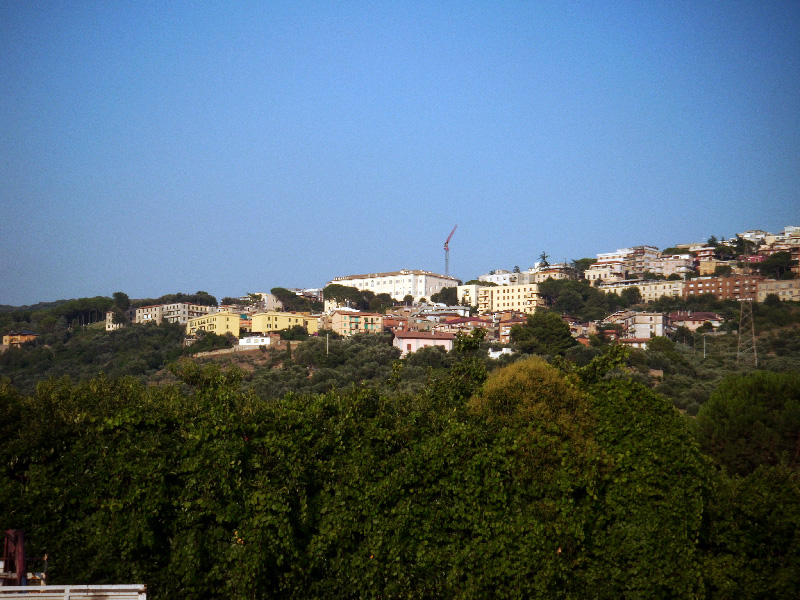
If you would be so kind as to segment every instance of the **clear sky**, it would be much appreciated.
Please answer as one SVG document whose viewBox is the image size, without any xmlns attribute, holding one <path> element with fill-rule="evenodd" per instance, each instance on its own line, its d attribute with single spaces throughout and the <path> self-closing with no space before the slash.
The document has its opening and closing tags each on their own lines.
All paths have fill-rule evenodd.
<svg viewBox="0 0 800 600">
<path fill-rule="evenodd" d="M 0 304 L 23 304 L 124 291 L 134 298 L 203 290 L 220 298 L 276 287 L 318 287 L 336 276 L 410 268 L 444 272 L 444 240 L 456 223 L 450 255 L 450 273 L 465 280 L 495 268 L 530 267 L 544 249 L 553 263 L 645 243 L 663 247 L 757 228 L 775 232 L 800 223 L 800 1 L 666 2 L 149 2 L 0 0 Z"/>
</svg>

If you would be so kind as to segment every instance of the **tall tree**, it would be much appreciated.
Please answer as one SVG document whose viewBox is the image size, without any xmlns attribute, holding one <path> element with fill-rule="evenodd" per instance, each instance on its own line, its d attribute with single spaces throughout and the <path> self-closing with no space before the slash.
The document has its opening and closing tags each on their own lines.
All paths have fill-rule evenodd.
<svg viewBox="0 0 800 600">
<path fill-rule="evenodd" d="M 114 302 L 115 308 L 121 311 L 125 311 L 129 309 L 131 305 L 131 302 L 129 296 L 123 292 L 116 292 L 112 295 Z"/>
<path fill-rule="evenodd" d="M 448 306 L 455 306 L 458 302 L 457 287 L 447 287 L 438 292 L 431 295 L 431 300 L 436 303 L 442 303 Z"/>
<path fill-rule="evenodd" d="M 794 372 L 779 373 L 758 371 L 727 379 L 720 384 L 705 404 L 701 407 L 696 419 L 696 431 L 701 447 L 720 464 L 733 473 L 744 475 L 752 472 L 761 465 L 773 465 L 784 463 L 794 468 L 800 467 L 800 373 Z"/>
<path fill-rule="evenodd" d="M 790 252 L 782 251 L 772 254 L 763 261 L 754 265 L 754 267 L 762 276 L 778 279 L 783 279 L 794 278 L 793 267 L 797 266 L 797 261 L 792 260 Z"/>
<path fill-rule="evenodd" d="M 550 266 L 550 264 L 548 261 L 549 256 L 547 255 L 545 251 L 542 251 L 539 257 L 539 267 L 542 268 L 546 268 Z"/>
<path fill-rule="evenodd" d="M 577 344 L 576 340 L 571 336 L 569 327 L 556 312 L 545 310 L 538 310 L 533 315 L 529 315 L 525 325 L 514 325 L 511 330 L 511 338 L 520 352 L 531 354 L 548 355 L 552 356 L 563 355 L 565 351 Z"/>
</svg>

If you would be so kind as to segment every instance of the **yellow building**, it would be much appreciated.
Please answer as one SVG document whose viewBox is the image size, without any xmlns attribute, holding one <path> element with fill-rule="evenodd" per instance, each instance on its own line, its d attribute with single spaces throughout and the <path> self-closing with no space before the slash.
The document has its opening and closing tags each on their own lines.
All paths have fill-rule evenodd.
<svg viewBox="0 0 800 600">
<path fill-rule="evenodd" d="M 3 346 L 8 346 L 8 347 L 21 345 L 26 342 L 35 340 L 40 335 L 38 333 L 27 331 L 12 331 L 2 337 Z"/>
<path fill-rule="evenodd" d="M 764 280 L 759 282 L 758 287 L 757 298 L 758 302 L 764 302 L 768 294 L 775 294 L 783 301 L 800 301 L 800 280 L 796 279 L 792 280 Z"/>
<path fill-rule="evenodd" d="M 298 325 L 306 328 L 309 334 L 315 334 L 319 329 L 319 321 L 318 317 L 312 316 L 308 313 L 276 312 L 265 312 L 252 315 L 252 322 L 251 331 L 265 334 L 291 328 Z"/>
<path fill-rule="evenodd" d="M 529 314 L 533 314 L 538 306 L 543 305 L 543 300 L 539 294 L 537 284 L 522 284 L 520 285 L 496 286 L 487 286 L 478 288 L 478 311 L 482 314 L 504 311 L 517 311 Z"/>
<path fill-rule="evenodd" d="M 238 313 L 224 312 L 221 312 L 189 319 L 187 323 L 187 335 L 194 335 L 199 331 L 204 331 L 222 335 L 230 333 L 238 338 L 240 331 L 240 324 L 241 318 Z"/>
<path fill-rule="evenodd" d="M 369 313 L 365 312 L 337 310 L 332 313 L 331 318 L 331 327 L 333 331 L 343 336 L 348 337 L 357 333 L 381 333 L 383 330 L 383 315 L 378 313 Z"/>
<path fill-rule="evenodd" d="M 615 293 L 619 294 L 624 290 L 630 288 L 638 288 L 643 302 L 652 302 L 657 300 L 662 297 L 670 297 L 681 298 L 683 294 L 683 290 L 685 283 L 683 280 L 650 280 L 646 281 L 624 282 L 601 285 L 598 289 L 605 293 Z"/>
</svg>

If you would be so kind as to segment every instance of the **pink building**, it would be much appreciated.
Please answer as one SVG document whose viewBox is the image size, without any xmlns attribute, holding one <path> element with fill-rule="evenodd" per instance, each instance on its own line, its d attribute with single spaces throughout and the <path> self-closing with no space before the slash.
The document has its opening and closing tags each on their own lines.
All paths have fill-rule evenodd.
<svg viewBox="0 0 800 600">
<path fill-rule="evenodd" d="M 455 337 L 452 333 L 416 331 L 395 331 L 395 336 L 393 345 L 401 350 L 401 358 L 424 347 L 433 346 L 441 346 L 446 352 L 452 350 Z"/>
</svg>

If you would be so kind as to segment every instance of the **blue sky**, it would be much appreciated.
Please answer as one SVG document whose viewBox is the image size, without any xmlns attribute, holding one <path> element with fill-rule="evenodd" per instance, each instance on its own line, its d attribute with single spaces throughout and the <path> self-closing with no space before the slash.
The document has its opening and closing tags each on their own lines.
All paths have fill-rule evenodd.
<svg viewBox="0 0 800 600">
<path fill-rule="evenodd" d="M 529 267 L 544 249 L 553 260 L 581 258 L 639 243 L 663 247 L 756 228 L 774 231 L 800 223 L 800 2 L 305 2 L 49 2 L 0 0 L 0 304 L 23 304 L 124 291 L 134 298 L 205 290 L 219 297 L 273 288 L 322 286 L 334 276 L 409 268 L 444 272 L 443 241 L 457 222 L 450 255 L 450 273 L 465 280 L 494 268 Z"/>
</svg>

